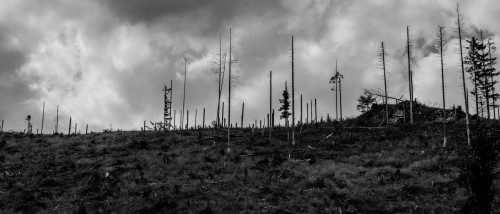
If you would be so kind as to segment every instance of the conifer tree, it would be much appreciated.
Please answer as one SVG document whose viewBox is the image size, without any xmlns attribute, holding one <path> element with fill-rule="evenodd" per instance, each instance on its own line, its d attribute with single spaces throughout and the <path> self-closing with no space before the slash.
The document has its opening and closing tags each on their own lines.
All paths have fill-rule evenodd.
<svg viewBox="0 0 500 214">
<path fill-rule="evenodd" d="M 285 123 L 287 131 L 288 134 L 288 119 L 291 114 L 289 111 L 290 105 L 289 97 L 290 97 L 287 87 L 287 82 L 285 82 L 285 89 L 282 94 L 283 95 L 283 99 L 279 99 L 279 101 L 282 105 L 279 109 L 281 112 L 280 118 L 283 119 L 285 119 Z"/>
</svg>

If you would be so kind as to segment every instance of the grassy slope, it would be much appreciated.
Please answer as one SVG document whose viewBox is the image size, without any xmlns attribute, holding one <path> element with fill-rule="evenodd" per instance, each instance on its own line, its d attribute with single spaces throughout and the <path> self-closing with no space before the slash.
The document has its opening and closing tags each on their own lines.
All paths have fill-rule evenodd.
<svg viewBox="0 0 500 214">
<path fill-rule="evenodd" d="M 31 136 L 3 133 L 0 137 L 0 142 L 5 139 L 7 144 L 0 153 L 1 168 L 0 183 L 0 212 L 81 213 L 97 213 L 212 212 L 248 212 L 305 213 L 330 212 L 340 208 L 344 211 L 367 213 L 456 213 L 468 193 L 454 181 L 458 177 L 457 153 L 451 149 L 447 151 L 440 148 L 439 125 L 406 126 L 388 129 L 344 129 L 323 142 L 323 138 L 333 131 L 331 123 L 303 127 L 299 134 L 297 147 L 290 147 L 286 142 L 286 131 L 274 130 L 275 139 L 270 144 L 266 136 L 248 130 L 235 132 L 231 153 L 225 153 L 226 143 L 221 140 L 217 142 L 212 131 L 189 131 L 169 133 L 151 132 L 119 132 L 72 136 Z M 453 148 L 460 139 L 456 136 L 449 139 L 449 146 Z"/>
</svg>

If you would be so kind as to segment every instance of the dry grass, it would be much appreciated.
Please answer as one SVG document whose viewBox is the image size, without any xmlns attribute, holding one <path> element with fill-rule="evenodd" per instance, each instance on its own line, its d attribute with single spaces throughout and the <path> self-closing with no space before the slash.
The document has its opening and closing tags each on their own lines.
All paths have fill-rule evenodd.
<svg viewBox="0 0 500 214">
<path fill-rule="evenodd" d="M 440 134 L 424 130 L 419 132 L 406 127 L 392 130 L 343 130 L 325 141 L 320 141 L 334 129 L 328 123 L 304 127 L 298 138 L 298 146 L 292 147 L 287 144 L 285 130 L 275 130 L 276 138 L 271 142 L 259 133 L 252 134 L 250 130 L 234 132 L 234 144 L 230 153 L 226 153 L 226 143 L 218 140 L 213 132 L 208 130 L 200 131 L 166 133 L 154 132 L 120 132 L 70 136 L 27 136 L 4 133 L 0 137 L 0 141 L 6 140 L 7 144 L 0 153 L 2 171 L 7 172 L 0 176 L 0 212 L 47 213 L 210 213 L 264 212 L 279 213 L 329 213 L 339 210 L 363 213 L 456 213 L 466 196 L 466 191 L 455 183 L 458 173 L 456 165 L 458 156 L 453 150 L 443 150 L 438 147 Z"/>
</svg>

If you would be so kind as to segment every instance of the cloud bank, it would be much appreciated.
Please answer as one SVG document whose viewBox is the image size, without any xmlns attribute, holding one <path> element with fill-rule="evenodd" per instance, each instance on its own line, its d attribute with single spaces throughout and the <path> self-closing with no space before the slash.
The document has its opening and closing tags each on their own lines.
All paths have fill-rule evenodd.
<svg viewBox="0 0 500 214">
<path fill-rule="evenodd" d="M 23 130 L 26 126 L 26 115 L 32 115 L 35 130 L 41 127 L 42 102 L 45 102 L 44 133 L 52 133 L 55 127 L 56 109 L 59 104 L 60 131 L 65 132 L 70 115 L 81 129 L 88 123 L 91 130 L 99 131 L 112 125 L 113 129 L 139 130 L 143 121 L 161 121 L 163 113 L 163 86 L 172 80 L 174 85 L 173 104 L 178 125 L 183 93 L 184 67 L 183 56 L 191 56 L 187 67 L 186 106 L 190 111 L 189 124 L 194 125 L 194 111 L 198 108 L 198 125 L 201 121 L 202 109 L 206 108 L 206 124 L 215 119 L 217 103 L 217 75 L 213 73 L 215 55 L 218 51 L 220 35 L 224 52 L 228 52 L 229 28 L 233 31 L 233 56 L 238 62 L 233 71 L 237 77 L 232 93 L 232 121 L 240 123 L 241 105 L 245 101 L 245 125 L 265 118 L 268 110 L 269 70 L 273 70 L 273 105 L 277 111 L 285 81 L 291 82 L 291 36 L 294 35 L 296 76 L 296 111 L 300 111 L 300 94 L 304 99 L 304 112 L 306 102 L 318 99 L 318 116 L 334 115 L 334 97 L 329 80 L 335 70 L 335 58 L 343 75 L 343 116 L 356 116 L 357 99 L 365 88 L 383 88 L 382 72 L 377 66 L 377 52 L 382 40 L 388 52 L 389 90 L 390 95 L 408 97 L 406 49 L 406 26 L 410 26 L 414 46 L 412 64 L 414 75 L 415 96 L 419 101 L 433 105 L 441 105 L 439 58 L 432 45 L 435 27 L 442 22 L 451 38 L 445 58 L 448 107 L 463 104 L 458 63 L 457 40 L 452 31 L 455 19 L 455 8 L 457 1 L 416 1 L 410 0 L 371 1 L 283 0 L 279 1 L 165 0 L 138 1 L 134 0 L 73 1 L 65 0 L 42 1 L 6 0 L 0 6 L 0 119 L 5 120 L 5 130 Z M 500 17 L 500 4 L 492 0 L 459 1 L 471 36 L 474 28 L 485 29 L 500 36 L 500 28 L 495 23 Z M 227 109 L 227 84 L 222 95 Z"/>
</svg>

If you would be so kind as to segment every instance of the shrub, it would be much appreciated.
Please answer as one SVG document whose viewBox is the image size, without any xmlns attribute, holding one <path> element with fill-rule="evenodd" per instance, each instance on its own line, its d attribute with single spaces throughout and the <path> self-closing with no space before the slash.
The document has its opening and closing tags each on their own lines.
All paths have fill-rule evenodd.
<svg viewBox="0 0 500 214">
<path fill-rule="evenodd" d="M 493 199 L 494 199 L 493 184 L 496 175 L 494 171 L 495 166 L 499 159 L 499 139 L 498 130 L 479 124 L 472 128 L 471 146 L 462 148 L 460 151 L 460 170 L 459 183 L 468 190 L 469 196 L 462 208 L 463 213 L 490 213 Z"/>
</svg>

